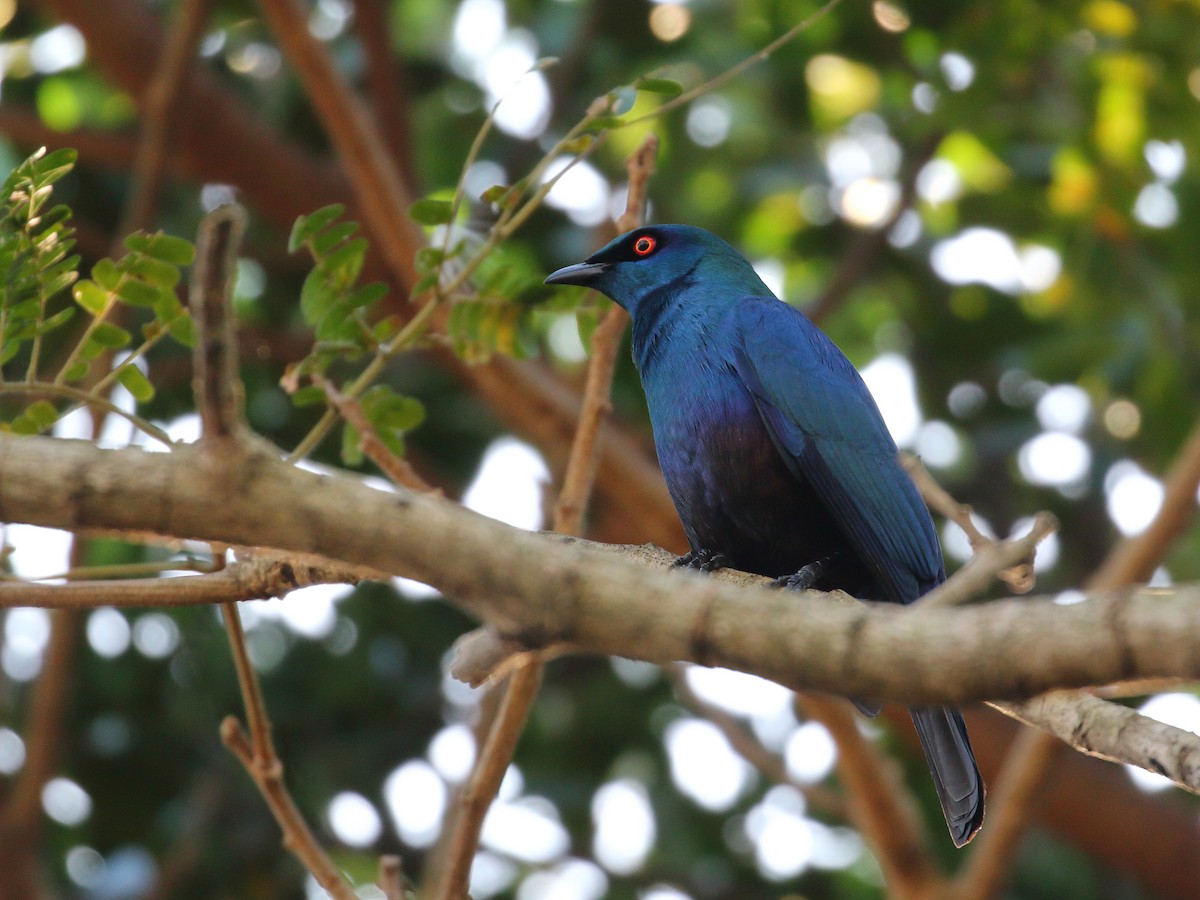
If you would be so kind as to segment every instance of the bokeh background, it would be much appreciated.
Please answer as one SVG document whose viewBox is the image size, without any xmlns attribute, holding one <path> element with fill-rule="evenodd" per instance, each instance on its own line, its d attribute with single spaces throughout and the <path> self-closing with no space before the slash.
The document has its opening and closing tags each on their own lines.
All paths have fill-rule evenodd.
<svg viewBox="0 0 1200 900">
<path fill-rule="evenodd" d="M 528 529 L 544 525 L 565 455 L 538 397 L 495 387 L 516 372 L 577 398 L 591 329 L 607 301 L 536 289 L 546 271 L 583 258 L 609 238 L 625 197 L 624 159 L 652 129 L 661 142 L 648 219 L 704 225 L 739 246 L 778 294 L 815 317 L 863 372 L 899 445 L 914 451 L 992 536 L 1020 533 L 1037 509 L 1053 510 L 1064 526 L 1038 553 L 1038 591 L 1072 596 L 1117 540 L 1143 531 L 1163 501 L 1162 475 L 1194 423 L 1200 390 L 1199 261 L 1193 229 L 1200 200 L 1200 6 L 1187 0 L 1062 2 L 846 0 L 765 61 L 679 110 L 621 130 L 559 181 L 540 210 L 495 256 L 513 291 L 499 326 L 473 325 L 391 364 L 385 380 L 425 404 L 426 420 L 407 436 L 408 456 L 423 476 L 472 508 Z M 782 759 L 793 783 L 771 783 L 655 668 L 626 661 L 570 658 L 554 662 L 484 834 L 471 881 L 475 898 L 875 897 L 883 894 L 877 865 L 852 826 L 811 806 L 798 785 L 836 785 L 834 746 L 823 726 L 800 719 L 786 690 L 733 672 L 689 670 L 691 692 L 734 715 L 763 748 Z M 317 897 L 320 891 L 279 845 L 278 831 L 248 778 L 218 740 L 217 723 L 239 700 L 219 615 L 203 608 L 168 612 L 103 609 L 54 625 L 76 636 L 51 655 L 52 616 L 36 609 L 0 610 L 0 808 L 24 769 L 36 687 L 56 672 L 63 704 L 39 839 L 29 859 L 48 895 L 100 897 Z M 691 87 L 735 64 L 819 8 L 807 0 L 648 2 L 641 0 L 322 0 L 304 5 L 308 28 L 365 98 L 410 197 L 451 197 L 472 140 L 495 103 L 494 129 L 464 179 L 470 196 L 522 177 L 597 97 L 653 72 Z M 448 645 L 473 624 L 424 586 L 401 582 L 302 590 L 284 601 L 244 604 L 243 612 L 293 793 L 337 861 L 365 885 L 381 852 L 399 852 L 416 878 L 473 758 L 482 696 L 442 674 Z M 296 302 L 309 262 L 285 250 L 294 217 L 338 200 L 361 212 L 312 102 L 254 2 L 210 0 L 187 88 L 170 105 L 165 178 L 145 224 L 190 238 L 206 209 L 235 196 L 251 214 L 237 285 L 248 416 L 255 430 L 290 448 L 310 429 L 317 412 L 294 407 L 278 380 L 312 341 Z M 85 267 L 112 252 L 127 212 L 142 116 L 168 32 L 185 4 L 144 0 L 0 0 L 0 170 L 6 172 L 39 146 L 78 148 L 78 168 L 55 193 L 73 209 Z M 1180 853 L 1200 827 L 1194 800 L 1152 776 L 1073 757 L 1059 761 L 1009 879 L 1009 896 L 1066 898 L 1192 896 L 1196 874 Z M 682 547 L 677 525 L 638 512 L 625 484 L 601 471 L 589 536 Z M 158 397 L 140 410 L 181 438 L 196 435 L 186 351 L 166 347 L 148 360 Z M 67 535 L 9 525 L 5 566 L 16 576 L 42 577 L 68 568 Z M 936 803 L 906 725 L 870 726 L 910 774 L 945 866 L 961 864 L 938 825 Z M 637 377 L 623 352 L 614 394 L 622 448 L 653 458 Z M 1153 577 L 1160 586 L 1200 577 L 1200 533 L 1181 538 Z M 993 776 L 1014 728 L 993 713 L 971 715 L 984 768 Z M 1187 689 L 1135 701 L 1149 714 L 1195 730 L 1200 701 Z M 89 541 L 86 564 L 132 563 L 164 553 L 116 541 Z M 403 310 L 410 285 L 372 256 L 366 273 L 391 287 L 383 309 Z M 961 529 L 938 521 L 951 568 L 970 554 Z M 664 95 L 623 90 L 627 119 L 654 111 Z M 88 437 L 91 423 L 83 414 L 60 421 L 56 434 Z M 111 419 L 101 440 L 119 446 L 134 439 L 127 424 Z M 333 439 L 313 454 L 317 464 L 343 466 Z"/>
</svg>

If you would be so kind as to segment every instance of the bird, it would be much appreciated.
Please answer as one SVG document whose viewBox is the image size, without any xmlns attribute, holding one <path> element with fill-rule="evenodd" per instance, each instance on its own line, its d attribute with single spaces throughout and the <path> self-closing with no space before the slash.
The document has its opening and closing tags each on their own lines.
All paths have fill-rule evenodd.
<svg viewBox="0 0 1200 900">
<path fill-rule="evenodd" d="M 632 356 L 644 390 L 660 466 L 691 548 L 676 564 L 708 572 L 726 566 L 771 577 L 778 586 L 799 589 L 841 589 L 861 599 L 909 604 L 946 579 L 944 561 L 930 513 L 898 457 L 898 449 L 861 375 L 831 339 L 796 308 L 777 298 L 743 255 L 719 236 L 696 226 L 667 224 L 641 227 L 621 235 L 582 262 L 561 268 L 546 277 L 546 284 L 587 286 L 607 296 L 630 313 Z M 962 848 L 979 830 L 984 815 L 985 791 L 962 715 L 952 707 L 924 706 L 909 708 L 954 845 Z M 854 701 L 867 715 L 878 713 L 878 704 Z"/>
</svg>

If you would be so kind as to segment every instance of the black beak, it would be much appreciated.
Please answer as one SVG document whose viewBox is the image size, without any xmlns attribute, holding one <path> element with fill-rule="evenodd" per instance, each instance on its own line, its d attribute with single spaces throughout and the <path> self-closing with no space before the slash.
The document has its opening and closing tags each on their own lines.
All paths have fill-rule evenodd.
<svg viewBox="0 0 1200 900">
<path fill-rule="evenodd" d="M 588 286 L 609 269 L 609 265 L 605 263 L 595 263 L 585 262 L 561 268 L 550 274 L 545 280 L 545 284 L 560 284 Z"/>
</svg>

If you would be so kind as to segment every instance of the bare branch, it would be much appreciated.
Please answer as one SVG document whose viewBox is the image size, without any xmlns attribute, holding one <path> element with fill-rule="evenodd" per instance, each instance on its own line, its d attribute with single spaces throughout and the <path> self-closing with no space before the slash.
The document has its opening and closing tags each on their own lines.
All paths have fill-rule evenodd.
<svg viewBox="0 0 1200 900">
<path fill-rule="evenodd" d="M 430 495 L 378 491 L 352 478 L 299 471 L 256 443 L 219 455 L 185 444 L 169 455 L 132 448 L 106 450 L 81 442 L 0 434 L 0 520 L 79 530 L 102 529 L 263 546 L 411 577 L 438 586 L 451 601 L 504 632 L 536 646 L 562 640 L 599 653 L 613 653 L 658 663 L 686 660 L 750 671 L 794 688 L 915 703 L 961 703 L 984 698 L 1026 698 L 1056 687 L 1102 684 L 1135 677 L 1200 677 L 1200 586 L 1180 586 L 1168 592 L 1131 589 L 1093 594 L 1087 602 L 1061 606 L 1049 598 L 1009 599 L 963 609 L 831 601 L 830 595 L 750 589 L 669 569 L 670 553 L 642 552 L 642 560 L 658 559 L 662 569 L 647 568 L 581 539 L 525 533 Z"/>
<path fill-rule="evenodd" d="M 455 900 L 466 896 L 467 881 L 483 821 L 512 758 L 539 687 L 544 666 L 533 653 L 518 656 L 514 670 L 506 682 L 504 695 L 494 723 L 482 747 L 470 779 L 459 797 L 459 818 L 449 838 L 449 847 L 436 896 L 444 900 Z"/>
<path fill-rule="evenodd" d="M 1200 782 L 1200 737 L 1193 733 L 1149 718 L 1128 707 L 1086 694 L 1070 694 L 1068 703 L 1058 702 L 1054 693 L 1043 695 L 1022 703 L 995 703 L 990 705 L 1021 721 L 1031 724 L 1059 738 L 1078 750 L 1111 762 L 1132 764 L 1164 776 L 1182 787 L 1194 791 Z"/>
<path fill-rule="evenodd" d="M 450 849 L 440 878 L 440 897 L 450 900 L 466 894 L 471 863 L 487 809 L 495 796 L 537 693 L 545 658 L 541 654 L 524 654 L 514 657 L 500 710 L 477 759 L 474 772 L 460 795 L 460 812 L 448 839 Z M 615 304 L 594 334 L 580 418 L 572 443 L 563 486 L 554 511 L 553 530 L 563 534 L 580 534 L 598 466 L 600 429 L 610 408 L 611 385 L 621 338 L 629 316 Z M 621 218 L 621 226 L 632 228 L 640 221 L 644 210 L 649 179 L 653 175 L 659 140 L 651 133 L 628 159 L 629 188 L 626 211 Z M 494 641 L 489 645 L 493 651 L 500 645 Z"/>
<path fill-rule="evenodd" d="M 419 492 L 440 492 L 421 477 L 408 461 L 392 452 L 381 439 L 357 400 L 340 392 L 334 384 L 317 373 L 311 376 L 315 384 L 323 390 L 330 403 L 342 418 L 359 433 L 362 452 L 394 483 Z"/>
<path fill-rule="evenodd" d="M 150 226 L 166 167 L 167 147 L 178 116 L 188 105 L 179 101 L 186 87 L 196 52 L 212 7 L 212 0 L 186 0 L 177 10 L 153 78 L 147 85 L 143 97 L 137 150 L 133 165 L 132 188 L 116 233 L 117 242 L 130 233 Z"/>
<path fill-rule="evenodd" d="M 1059 528 L 1053 515 L 1047 512 L 1038 513 L 1030 533 L 1015 542 L 1007 542 L 1011 546 L 998 557 L 989 552 L 998 542 L 980 532 L 972 518 L 973 509 L 969 505 L 958 503 L 930 474 L 917 456 L 902 451 L 901 461 L 930 509 L 958 525 L 966 535 L 974 556 L 964 569 L 979 568 L 978 574 L 971 576 L 970 587 L 963 587 L 944 600 L 936 598 L 933 602 L 955 603 L 964 601 L 984 590 L 993 577 L 999 576 L 1014 593 L 1028 593 L 1034 586 L 1033 556 L 1038 543 Z M 1008 560 L 1001 569 L 991 571 L 997 558 Z M 1016 546 L 1025 548 L 1024 557 L 1017 552 Z M 921 602 L 930 602 L 928 594 Z"/>
<path fill-rule="evenodd" d="M 796 702 L 809 716 L 825 725 L 838 747 L 838 770 L 851 802 L 851 817 L 875 852 L 883 871 L 890 898 L 926 898 L 933 895 L 940 880 L 932 857 L 920 812 L 906 787 L 898 763 L 882 754 L 877 747 L 863 736 L 847 701 L 813 695 L 797 695 Z"/>
<path fill-rule="evenodd" d="M 260 6 L 287 57 L 296 70 L 335 150 L 347 173 L 375 243 L 399 283 L 411 285 L 417 281 L 413 248 L 423 245 L 406 213 L 411 200 L 397 175 L 382 137 L 361 98 L 353 92 L 334 64 L 326 48 L 309 31 L 306 12 L 296 0 L 258 0 Z"/>
<path fill-rule="evenodd" d="M 1038 512 L 1029 532 L 1019 538 L 997 542 L 986 539 L 972 558 L 945 582 L 921 598 L 917 603 L 929 606 L 947 606 L 969 602 L 985 590 L 996 577 L 1008 578 L 1010 587 L 1017 580 L 1023 586 L 1032 586 L 1032 559 L 1038 544 L 1058 529 L 1057 519 L 1049 512 Z M 1028 571 L 1028 575 L 1011 573 Z"/>
<path fill-rule="evenodd" d="M 1026 810 L 1050 771 L 1056 736 L 1090 754 L 1162 771 L 1166 767 L 1160 756 L 1171 755 L 1168 764 L 1178 785 L 1196 792 L 1200 787 L 1192 761 L 1200 752 L 1200 738 L 1178 730 L 1164 731 L 1162 726 L 1114 704 L 1105 704 L 1082 693 L 1054 692 L 1023 705 L 996 707 L 1042 730 L 1021 735 L 1010 752 L 1015 762 L 1004 769 L 996 794 L 1010 799 L 1015 809 L 996 812 L 1005 826 L 998 830 L 984 830 L 963 888 L 967 896 L 984 897 L 997 893 L 1004 882 L 1028 816 Z M 1166 476 L 1163 505 L 1147 530 L 1116 545 L 1086 585 L 1091 590 L 1114 589 L 1147 579 L 1195 516 L 1197 488 L 1200 484 L 1200 424 L 1195 426 Z M 1152 743 L 1161 739 L 1157 754 Z M 1128 731 L 1137 735 L 1125 742 Z"/>
<path fill-rule="evenodd" d="M 801 793 L 813 809 L 842 819 L 847 816 L 847 803 L 844 795 L 818 784 L 802 783 L 793 778 L 783 758 L 768 749 L 731 713 L 700 698 L 687 682 L 686 669 L 679 665 L 670 665 L 664 669 L 671 681 L 678 699 L 687 708 L 711 722 L 720 730 L 732 748 L 772 783 L 789 785 Z"/>
<path fill-rule="evenodd" d="M 297 588 L 320 584 L 356 584 L 365 578 L 380 577 L 379 573 L 259 556 L 242 558 L 220 571 L 182 577 L 70 581 L 65 584 L 49 584 L 20 581 L 0 581 L 0 607 L 26 606 L 57 609 L 89 609 L 107 606 L 117 606 L 129 608 L 204 605 L 281 597 Z"/>
<path fill-rule="evenodd" d="M 232 297 L 238 247 L 245 227 L 245 213 L 237 205 L 219 207 L 206 216 L 200 226 L 190 299 L 191 313 L 196 325 L 197 337 L 194 352 L 194 391 L 203 426 L 203 440 L 208 441 L 243 436 L 245 430 L 242 416 L 243 392 L 239 377 Z"/>
</svg>

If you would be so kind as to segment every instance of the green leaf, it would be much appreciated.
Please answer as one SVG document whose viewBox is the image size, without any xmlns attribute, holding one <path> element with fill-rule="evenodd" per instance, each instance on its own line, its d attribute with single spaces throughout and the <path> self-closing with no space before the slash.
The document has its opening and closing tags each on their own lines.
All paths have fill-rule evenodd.
<svg viewBox="0 0 1200 900">
<path fill-rule="evenodd" d="M 49 298 L 55 295 L 78 280 L 79 275 L 77 268 L 80 260 L 80 256 L 73 256 L 60 262 L 58 271 L 51 273 L 43 285 L 42 292 L 44 297 Z"/>
<path fill-rule="evenodd" d="M 69 321 L 76 313 L 75 307 L 67 307 L 46 319 L 38 328 L 38 334 L 45 334 L 55 329 Z"/>
<path fill-rule="evenodd" d="M 68 174 L 73 167 L 77 159 L 77 151 L 71 148 L 62 148 L 48 153 L 36 160 L 31 157 L 31 167 L 34 173 L 35 182 L 39 188 L 52 184 Z"/>
<path fill-rule="evenodd" d="M 133 306 L 152 307 L 157 303 L 160 297 L 160 288 L 135 278 L 127 278 L 117 287 L 116 295 L 126 302 Z"/>
<path fill-rule="evenodd" d="M 123 277 L 124 276 L 112 259 L 105 258 L 96 263 L 92 270 L 92 278 L 99 286 L 114 293 Z"/>
<path fill-rule="evenodd" d="M 359 230 L 358 223 L 351 221 L 338 223 L 320 232 L 313 237 L 312 242 L 314 255 L 320 260 L 334 248 Z"/>
<path fill-rule="evenodd" d="M 355 309 L 369 307 L 387 295 L 387 287 L 384 283 L 375 282 L 358 288 L 349 294 L 346 299 L 347 305 Z"/>
<path fill-rule="evenodd" d="M 65 373 L 65 380 L 72 382 L 80 380 L 86 376 L 89 368 L 88 362 L 80 360 L 73 364 Z"/>
<path fill-rule="evenodd" d="M 487 203 L 496 204 L 500 204 L 511 189 L 507 186 L 498 184 L 491 187 L 486 190 L 480 195 L 480 199 Z"/>
<path fill-rule="evenodd" d="M 683 86 L 678 82 L 671 79 L 661 78 L 641 78 L 634 84 L 637 90 L 659 94 L 671 98 L 677 96 L 683 92 Z"/>
<path fill-rule="evenodd" d="M 121 266 L 128 272 L 138 275 L 152 284 L 168 288 L 173 288 L 180 282 L 181 274 L 179 267 L 137 252 L 127 255 L 121 262 Z"/>
<path fill-rule="evenodd" d="M 435 271 L 427 274 L 420 278 L 413 287 L 410 292 L 410 299 L 416 299 L 434 287 L 438 280 L 439 273 Z"/>
<path fill-rule="evenodd" d="M 425 406 L 416 398 L 397 394 L 388 385 L 375 385 L 362 394 L 361 403 L 364 412 L 375 427 L 380 430 L 408 431 L 420 425 L 425 417 Z"/>
<path fill-rule="evenodd" d="M 118 372 L 117 379 L 134 397 L 140 404 L 152 400 L 155 395 L 154 387 L 137 365 L 131 363 L 122 367 Z"/>
<path fill-rule="evenodd" d="M 313 326 L 323 318 L 336 301 L 336 293 L 329 287 L 322 271 L 313 269 L 306 277 L 302 287 L 300 299 L 300 309 L 305 322 Z"/>
<path fill-rule="evenodd" d="M 438 266 L 444 261 L 445 255 L 444 251 L 440 248 L 434 247 L 426 247 L 418 251 L 416 255 L 416 264 L 418 271 L 424 273 L 433 269 Z"/>
<path fill-rule="evenodd" d="M 409 216 L 419 223 L 427 225 L 447 224 L 451 220 L 452 205 L 449 201 L 424 198 L 412 204 L 409 208 Z"/>
<path fill-rule="evenodd" d="M 344 423 L 342 434 L 341 456 L 342 460 L 347 466 L 356 467 L 362 464 L 363 457 L 359 432 L 350 423 Z"/>
<path fill-rule="evenodd" d="M 107 348 L 118 348 L 126 346 L 132 339 L 130 332 L 118 326 L 108 322 L 103 322 L 96 326 L 91 336 L 91 340 Z"/>
<path fill-rule="evenodd" d="M 183 315 L 169 322 L 168 330 L 172 337 L 180 343 L 189 348 L 194 347 L 196 340 L 196 335 L 194 323 L 190 316 Z"/>
<path fill-rule="evenodd" d="M 377 322 L 372 328 L 371 333 L 372 337 L 379 343 L 385 343 L 393 337 L 400 331 L 402 324 L 397 316 L 389 316 Z"/>
<path fill-rule="evenodd" d="M 309 406 L 323 404 L 326 400 L 326 395 L 323 389 L 315 385 L 309 385 L 298 389 L 292 393 L 292 400 L 294 405 L 298 407 Z"/>
<path fill-rule="evenodd" d="M 151 234 L 139 233 L 128 236 L 124 242 L 125 247 L 131 251 L 136 251 L 174 266 L 185 266 L 193 263 L 195 252 L 194 247 L 188 240 L 160 233 Z"/>
<path fill-rule="evenodd" d="M 322 267 L 331 275 L 336 274 L 343 284 L 348 286 L 356 281 L 360 273 L 368 246 L 368 242 L 363 238 L 357 238 L 342 243 L 329 253 L 322 261 Z"/>
<path fill-rule="evenodd" d="M 108 304 L 110 294 L 94 282 L 89 280 L 77 282 L 73 292 L 74 298 L 79 305 L 94 316 L 102 313 Z"/>
<path fill-rule="evenodd" d="M 306 216 L 301 216 L 297 218 L 289 238 L 288 249 L 290 253 L 294 253 L 307 243 L 311 237 L 344 214 L 346 208 L 341 204 L 333 204 L 321 208 Z"/>
<path fill-rule="evenodd" d="M 37 425 L 39 431 L 44 431 L 52 426 L 59 417 L 59 411 L 53 404 L 45 400 L 34 401 L 25 411 L 24 415 Z"/>
<path fill-rule="evenodd" d="M 12 432 L 16 434 L 32 435 L 38 434 L 40 430 L 35 422 L 26 415 L 20 415 L 13 419 L 9 426 Z"/>
<path fill-rule="evenodd" d="M 21 344 L 20 340 L 13 339 L 5 341 L 2 349 L 0 349 L 0 366 L 4 365 L 12 359 L 17 353 Z"/>
</svg>

